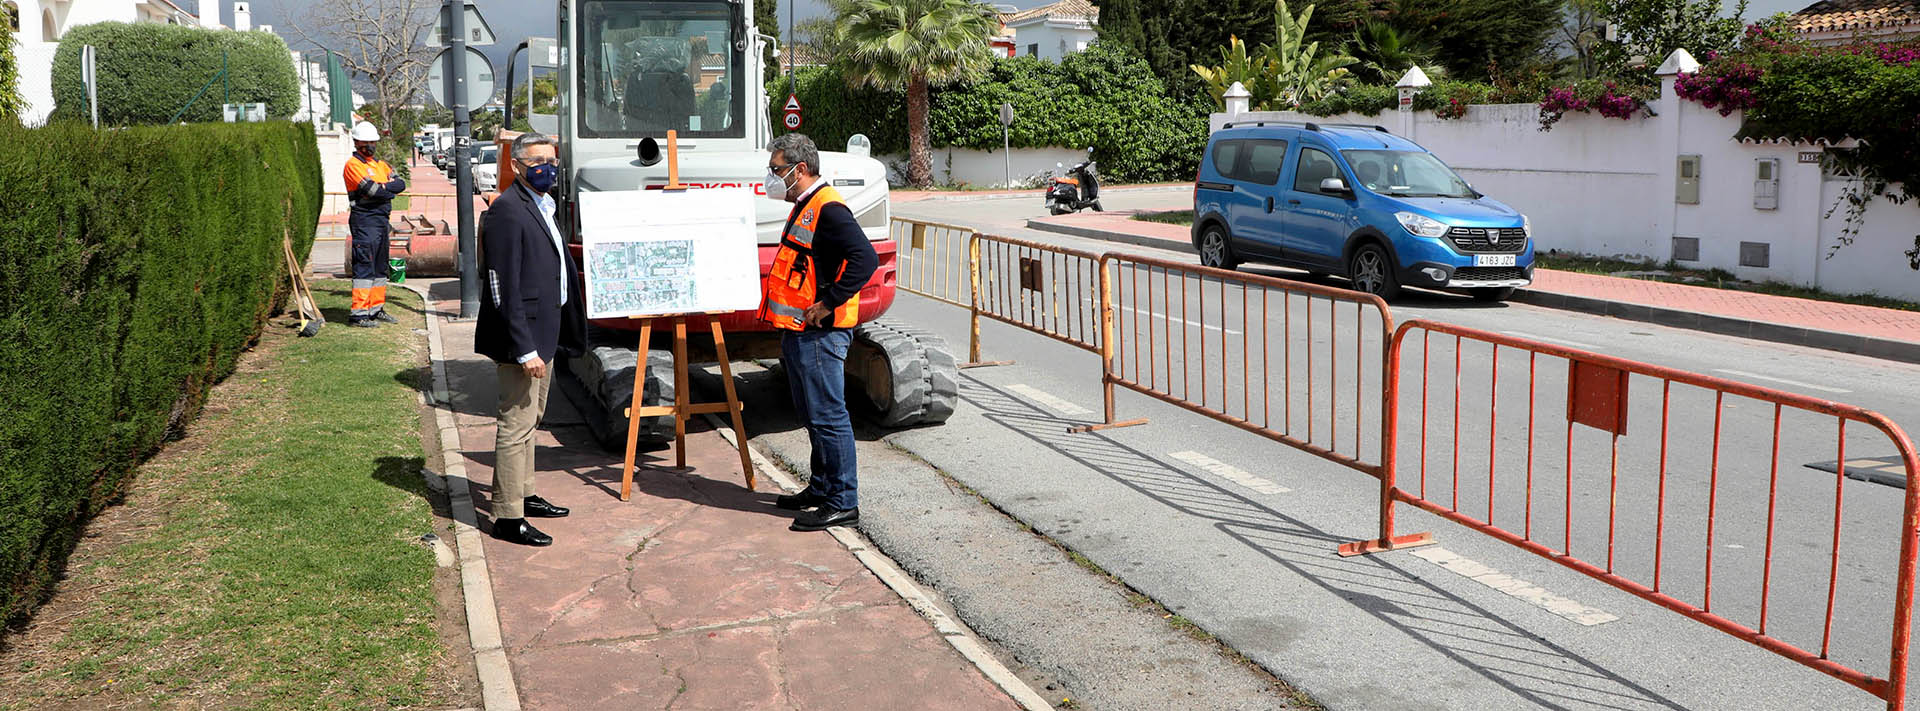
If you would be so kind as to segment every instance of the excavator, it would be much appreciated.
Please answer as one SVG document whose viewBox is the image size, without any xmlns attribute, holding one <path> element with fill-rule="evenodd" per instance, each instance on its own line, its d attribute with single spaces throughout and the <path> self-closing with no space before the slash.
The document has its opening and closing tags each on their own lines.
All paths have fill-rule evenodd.
<svg viewBox="0 0 1920 711">
<path fill-rule="evenodd" d="M 769 272 L 791 204 L 766 196 L 762 180 L 774 131 L 763 76 L 765 49 L 773 39 L 753 25 L 752 0 L 558 0 L 554 35 L 559 53 L 556 113 L 529 115 L 533 129 L 557 137 L 564 174 L 555 190 L 560 225 L 577 257 L 581 251 L 577 199 L 582 192 L 664 189 L 669 168 L 663 162 L 668 131 L 676 132 L 679 181 L 690 189 L 749 189 L 755 193 L 760 274 Z M 897 244 L 891 237 L 887 168 L 870 156 L 866 138 L 855 136 L 846 151 L 821 151 L 821 173 L 843 196 L 879 255 L 879 268 L 860 294 L 860 318 L 847 361 L 850 405 L 858 412 L 862 392 L 870 414 L 885 428 L 941 424 L 953 413 L 958 395 L 957 360 L 946 342 L 929 330 L 883 318 L 895 300 Z M 642 350 L 636 320 L 600 319 L 590 323 L 588 352 L 563 364 L 559 386 L 581 409 L 602 446 L 624 448 L 635 377 L 645 377 L 641 406 L 672 403 L 675 395 L 671 353 L 662 333 Z M 726 333 L 729 356 L 744 362 L 778 358 L 781 333 L 746 311 L 716 316 Z M 641 444 L 660 447 L 673 439 L 672 418 L 644 417 L 639 428 Z M 514 166 L 506 148 L 514 134 L 502 132 L 498 184 L 511 184 Z M 709 339 L 690 344 L 697 360 L 712 362 L 717 357 Z M 689 333 L 707 333 L 704 317 L 690 318 Z"/>
</svg>

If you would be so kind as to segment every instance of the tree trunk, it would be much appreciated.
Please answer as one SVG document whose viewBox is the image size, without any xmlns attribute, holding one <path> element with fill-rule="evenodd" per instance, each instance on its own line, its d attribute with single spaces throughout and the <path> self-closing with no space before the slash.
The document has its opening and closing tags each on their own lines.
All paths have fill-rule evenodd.
<svg viewBox="0 0 1920 711">
<path fill-rule="evenodd" d="M 909 160 L 907 180 L 912 187 L 925 188 L 932 184 L 929 114 L 930 91 L 928 82 L 924 75 L 916 75 L 910 81 L 907 89 L 909 132 Z"/>
</svg>

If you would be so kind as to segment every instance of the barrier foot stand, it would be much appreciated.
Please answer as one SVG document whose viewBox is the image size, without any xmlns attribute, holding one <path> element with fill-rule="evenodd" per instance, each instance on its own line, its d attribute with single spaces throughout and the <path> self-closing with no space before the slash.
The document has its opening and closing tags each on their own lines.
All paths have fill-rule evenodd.
<svg viewBox="0 0 1920 711">
<path fill-rule="evenodd" d="M 1068 429 L 1068 433 L 1075 434 L 1085 433 L 1111 429 L 1144 425 L 1150 421 L 1147 417 L 1121 421 L 1075 426 Z"/>
<path fill-rule="evenodd" d="M 1347 543 L 1337 547 L 1338 556 L 1349 557 L 1435 544 L 1435 540 L 1430 532 L 1424 532 L 1383 539 L 1372 539 Z"/>
<path fill-rule="evenodd" d="M 990 367 L 1014 365 L 1017 361 L 1007 360 L 1000 361 L 982 361 L 961 363 L 957 365 L 957 369 L 968 369 L 986 367 Z"/>
</svg>

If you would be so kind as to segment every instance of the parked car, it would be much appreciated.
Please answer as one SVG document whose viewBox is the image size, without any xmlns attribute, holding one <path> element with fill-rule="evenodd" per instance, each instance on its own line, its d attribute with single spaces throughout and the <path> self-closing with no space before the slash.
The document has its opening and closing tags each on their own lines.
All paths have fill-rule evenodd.
<svg viewBox="0 0 1920 711">
<path fill-rule="evenodd" d="M 1530 282 L 1535 252 L 1527 216 L 1481 193 L 1426 149 L 1381 127 L 1266 121 L 1230 124 L 1211 135 L 1196 181 L 1192 238 L 1204 265 L 1231 269 L 1244 262 L 1263 262 L 1348 277 L 1353 288 L 1391 300 L 1403 286 L 1463 290 L 1481 300 L 1500 301 Z"/>
<path fill-rule="evenodd" d="M 445 171 L 449 169 L 449 150 L 436 150 L 431 153 L 431 159 L 434 166 L 441 171 Z"/>
</svg>

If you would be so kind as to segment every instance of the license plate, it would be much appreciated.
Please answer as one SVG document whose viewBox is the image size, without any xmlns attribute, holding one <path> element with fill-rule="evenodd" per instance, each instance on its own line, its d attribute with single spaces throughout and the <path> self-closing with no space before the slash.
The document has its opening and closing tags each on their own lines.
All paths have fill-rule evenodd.
<svg viewBox="0 0 1920 711">
<path fill-rule="evenodd" d="M 1517 265 L 1516 259 L 1517 255 L 1475 255 L 1474 260 L 1474 266 L 1479 267 L 1512 267 Z"/>
</svg>

